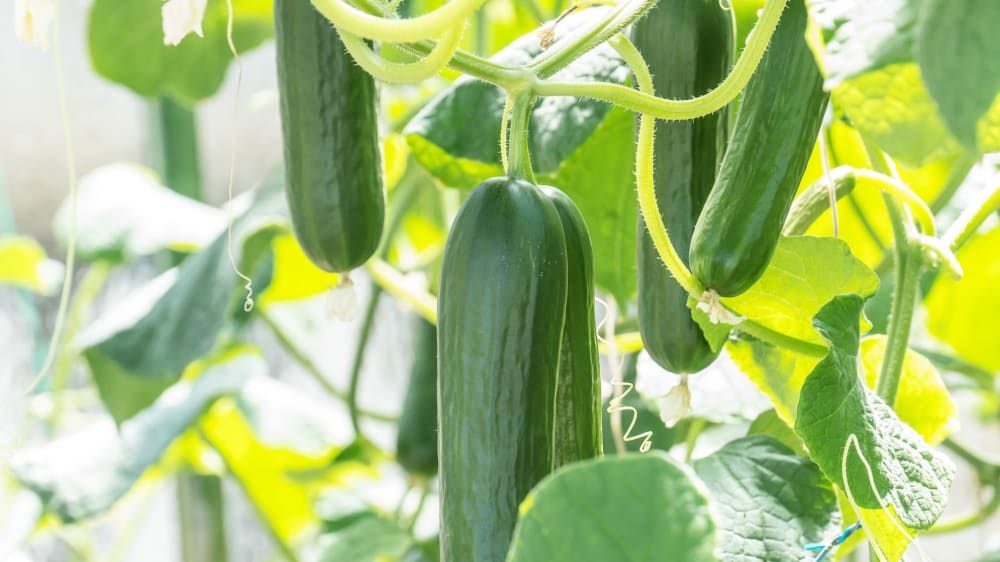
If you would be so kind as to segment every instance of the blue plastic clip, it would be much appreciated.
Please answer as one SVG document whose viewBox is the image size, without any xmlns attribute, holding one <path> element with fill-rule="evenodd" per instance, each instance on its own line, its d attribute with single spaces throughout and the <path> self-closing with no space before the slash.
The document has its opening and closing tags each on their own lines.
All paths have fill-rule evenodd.
<svg viewBox="0 0 1000 562">
<path fill-rule="evenodd" d="M 819 551 L 818 555 L 813 562 L 823 562 L 826 558 L 833 550 L 837 546 L 843 543 L 854 533 L 861 528 L 860 522 L 857 522 L 847 527 L 843 532 L 828 543 L 813 543 L 805 545 L 805 550 L 810 552 Z"/>
</svg>

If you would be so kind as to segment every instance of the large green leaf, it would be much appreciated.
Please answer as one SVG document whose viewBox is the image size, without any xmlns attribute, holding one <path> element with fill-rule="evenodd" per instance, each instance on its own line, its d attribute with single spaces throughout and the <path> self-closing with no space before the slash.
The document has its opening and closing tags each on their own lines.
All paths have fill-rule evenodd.
<svg viewBox="0 0 1000 562">
<path fill-rule="evenodd" d="M 716 521 L 702 484 L 684 467 L 663 454 L 654 453 L 608 457 L 569 465 L 546 478 L 525 498 L 507 562 L 575 562 L 583 560 L 612 560 L 624 562 L 708 562 L 716 560 Z"/>
<path fill-rule="evenodd" d="M 88 44 L 91 61 L 97 73 L 144 96 L 169 95 L 189 103 L 212 96 L 222 84 L 232 57 L 227 41 L 226 30 L 228 13 L 226 0 L 208 0 L 203 22 L 204 38 L 191 34 L 177 46 L 163 45 L 161 0 L 95 0 L 91 9 L 88 27 Z M 273 33 L 271 0 L 233 0 L 234 15 L 233 40 L 239 52 L 245 52 L 267 41 Z"/>
<path fill-rule="evenodd" d="M 722 299 L 722 302 L 740 314 L 776 332 L 821 345 L 825 342 L 812 326 L 812 318 L 829 300 L 838 295 L 852 293 L 868 297 L 876 292 L 879 282 L 877 275 L 851 253 L 847 244 L 841 240 L 823 237 L 796 236 L 781 238 L 766 272 L 751 288 L 740 296 Z"/>
<path fill-rule="evenodd" d="M 436 177 L 448 186 L 471 189 L 486 178 L 503 175 L 500 152 L 500 124 L 506 98 L 501 88 L 464 76 L 429 102 L 411 120 L 403 131 L 417 160 Z M 529 133 L 529 143 L 535 171 L 544 174 L 555 173 L 563 161 L 577 150 L 597 127 L 609 111 L 609 105 L 591 99 L 568 97 L 551 97 L 540 100 L 533 111 Z M 586 54 L 555 75 L 555 79 L 581 81 L 600 81 L 624 83 L 630 72 L 610 46 L 602 45 Z M 530 33 L 515 41 L 492 58 L 497 62 L 510 65 L 522 65 L 541 52 L 538 35 Z M 567 17 L 557 30 L 560 37 L 604 14 L 602 8 Z"/>
<path fill-rule="evenodd" d="M 694 463 L 694 470 L 707 486 L 719 514 L 719 558 L 728 562 L 800 562 L 803 558 L 804 546 L 811 542 L 822 542 L 836 532 L 838 521 L 836 496 L 829 482 L 810 460 L 797 456 L 783 445 L 768 437 L 756 436 L 732 441 L 713 454 Z"/>
<path fill-rule="evenodd" d="M 777 416 L 788 425 L 793 425 L 802 386 L 806 378 L 818 362 L 817 358 L 792 352 L 761 341 L 741 339 L 727 342 L 726 348 L 729 355 L 751 381 L 772 400 Z"/>
<path fill-rule="evenodd" d="M 303 562 L 381 562 L 387 560 L 399 560 L 414 543 L 409 533 L 394 522 L 372 511 L 361 504 L 354 509 L 344 510 L 335 517 L 324 517 L 323 531 L 315 542 L 306 552 L 302 558 Z"/>
<path fill-rule="evenodd" d="M 997 248 L 1000 243 L 1000 227 L 996 227 L 973 238 L 956 254 L 964 270 L 963 280 L 957 281 L 947 276 L 938 276 L 926 300 L 928 329 L 932 335 L 951 346 L 962 358 L 993 372 L 1000 371 L 1000 345 L 997 345 L 996 321 L 1000 316 L 1000 262 L 997 258 Z"/>
<path fill-rule="evenodd" d="M 914 44 L 918 18 L 925 0 L 889 0 L 872 3 L 864 0 L 809 0 L 811 14 L 819 31 L 812 44 L 836 105 L 847 113 L 855 127 L 900 161 L 911 166 L 918 166 L 955 152 L 959 146 L 944 124 L 921 78 L 920 69 L 914 61 Z"/>
<path fill-rule="evenodd" d="M 76 246 L 79 257 L 89 260 L 104 259 L 119 261 L 155 253 L 161 250 L 194 251 L 211 243 L 227 225 L 224 212 L 179 194 L 159 184 L 153 172 L 136 165 L 120 163 L 104 166 L 89 173 L 80 179 L 76 212 Z M 65 245 L 69 228 L 71 206 L 67 199 L 57 212 L 54 224 L 55 237 Z"/>
<path fill-rule="evenodd" d="M 855 505 L 867 509 L 879 509 L 891 505 L 902 523 L 913 529 L 929 529 L 944 509 L 955 469 L 951 462 L 931 449 L 915 431 L 901 422 L 894 411 L 864 385 L 857 370 L 860 340 L 858 329 L 863 300 L 855 295 L 836 297 L 816 315 L 815 326 L 829 343 L 829 352 L 804 381 L 794 427 L 808 448 L 811 456 L 827 477 L 851 495 Z M 871 468 L 871 475 L 866 468 L 865 461 Z M 851 446 L 855 438 L 858 447 Z"/>
<path fill-rule="evenodd" d="M 623 109 L 614 107 L 587 140 L 562 164 L 555 176 L 544 180 L 560 189 L 572 198 L 585 218 L 592 240 L 594 255 L 595 283 L 615 297 L 620 306 L 625 306 L 636 292 L 636 235 L 638 211 L 634 183 L 634 147 L 633 114 Z"/>
<path fill-rule="evenodd" d="M 174 385 L 151 406 L 117 428 L 110 420 L 95 423 L 79 431 L 38 446 L 18 452 L 11 460 L 11 470 L 17 479 L 41 498 L 49 510 L 66 522 L 78 521 L 103 513 L 128 491 L 147 470 L 158 462 L 166 449 L 210 404 L 220 397 L 237 391 L 250 376 L 263 373 L 266 368 L 261 357 L 254 353 L 240 352 L 198 366 L 195 380 L 185 380 Z"/>
<path fill-rule="evenodd" d="M 34 239 L 22 236 L 10 235 L 0 237 L 0 284 L 12 285 L 45 295 L 50 295 L 56 292 L 61 284 L 63 273 L 63 266 L 59 262 L 47 258 L 44 248 Z"/>
<path fill-rule="evenodd" d="M 81 332 L 75 342 L 87 360 L 103 400 L 119 422 L 144 408 L 158 392 L 179 378 L 190 363 L 202 357 L 215 347 L 218 336 L 232 313 L 241 309 L 246 297 L 243 280 L 239 278 L 228 258 L 229 244 L 227 235 L 223 232 L 210 246 L 188 257 L 180 266 L 159 276 L 116 305 Z M 272 237 L 288 228 L 284 195 L 279 186 L 272 185 L 260 190 L 250 208 L 234 222 L 232 253 L 242 271 L 254 273 L 256 278 L 253 287 L 257 294 L 267 285 L 271 268 L 260 266 L 267 256 Z M 148 386 L 145 392 L 120 393 L 121 383 L 130 377 L 146 381 L 135 380 L 133 386 Z"/>
<path fill-rule="evenodd" d="M 987 130 L 997 127 L 1000 123 L 983 123 L 984 119 L 992 108 L 1000 108 L 1000 40 L 996 25 L 1000 18 L 1000 3 L 993 0 L 925 0 L 916 35 L 916 55 L 925 82 L 950 130 L 972 151 L 987 152 L 1000 149 L 1000 144 L 994 144 L 999 132 Z"/>
</svg>

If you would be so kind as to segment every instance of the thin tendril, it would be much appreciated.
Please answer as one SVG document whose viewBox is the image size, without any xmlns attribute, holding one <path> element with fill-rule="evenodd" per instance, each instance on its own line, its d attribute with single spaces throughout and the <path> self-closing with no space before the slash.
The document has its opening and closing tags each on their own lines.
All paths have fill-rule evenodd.
<svg viewBox="0 0 1000 562">
<path fill-rule="evenodd" d="M 234 10 L 232 0 L 227 0 L 227 42 L 237 68 L 235 100 L 233 111 L 233 119 L 231 127 L 231 140 L 230 165 L 228 183 L 227 228 L 227 252 L 233 271 L 245 282 L 244 287 L 247 293 L 243 308 L 245 312 L 250 312 L 254 306 L 252 280 L 239 269 L 233 251 L 233 226 L 234 220 L 232 212 L 232 205 L 236 160 L 237 131 L 243 70 L 241 60 L 233 40 L 233 32 Z"/>
<path fill-rule="evenodd" d="M 72 139 L 62 62 L 59 26 L 59 1 L 54 3 L 52 28 L 53 44 L 53 58 L 55 69 L 58 100 L 64 139 L 64 145 L 69 185 L 70 211 L 70 221 L 67 239 L 67 254 L 63 281 L 55 324 L 43 364 L 22 395 L 29 395 L 41 381 L 54 363 L 58 350 L 68 310 L 68 305 L 73 283 L 73 273 L 75 265 L 77 217 L 77 178 L 75 156 Z"/>
<path fill-rule="evenodd" d="M 612 375 L 611 384 L 613 388 L 613 395 L 606 412 L 612 415 L 612 422 L 617 416 L 618 422 L 618 428 L 616 432 L 616 444 L 620 453 L 624 453 L 624 444 L 636 440 L 642 440 L 638 450 L 643 453 L 648 452 L 652 445 L 653 431 L 648 431 L 634 435 L 632 433 L 638 421 L 638 412 L 636 408 L 623 405 L 623 401 L 634 388 L 634 384 L 624 381 L 621 375 L 620 366 Z M 606 312 L 604 316 L 598 324 L 598 339 L 604 342 L 608 351 L 609 362 L 614 366 L 617 362 L 614 329 L 614 304 L 595 299 L 603 304 Z M 632 413 L 632 417 L 627 428 L 624 432 L 621 431 L 620 422 L 622 412 Z M 603 339 L 599 336 L 601 327 L 606 331 Z"/>
</svg>

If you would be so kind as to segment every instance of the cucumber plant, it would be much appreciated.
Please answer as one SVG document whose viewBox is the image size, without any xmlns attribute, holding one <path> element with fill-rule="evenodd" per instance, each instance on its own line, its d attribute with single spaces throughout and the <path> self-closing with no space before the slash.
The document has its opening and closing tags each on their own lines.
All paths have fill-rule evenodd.
<svg viewBox="0 0 1000 562">
<path fill-rule="evenodd" d="M 78 290 L 63 289 L 70 316 L 49 357 L 60 358 L 26 417 L 45 424 L 39 441 L 14 450 L 5 486 L 33 491 L 43 505 L 36 530 L 12 542 L 33 549 L 54 531 L 82 554 L 113 557 L 126 546 L 89 546 L 86 522 L 167 475 L 207 473 L 237 481 L 281 556 L 290 560 L 576 561 L 581 560 L 788 561 L 841 559 L 865 540 L 872 559 L 900 561 L 917 538 L 940 559 L 972 561 L 945 533 L 978 525 L 1000 508 L 995 498 L 959 520 L 942 517 L 956 473 L 945 447 L 1000 499 L 1000 462 L 955 438 L 957 410 L 950 391 L 974 389 L 981 411 L 995 415 L 998 357 L 989 319 L 1000 315 L 995 257 L 997 118 L 995 10 L 986 2 L 896 0 L 878 9 L 845 0 L 631 0 L 574 4 L 552 0 L 334 0 L 97 2 L 88 21 L 91 57 L 98 73 L 141 94 L 188 107 L 216 91 L 232 56 L 275 35 L 283 170 L 242 202 L 222 210 L 166 192 L 149 174 L 115 166 L 81 178 L 79 214 L 72 198 L 56 219 L 56 234 L 89 265 Z M 188 480 L 180 509 L 185 562 L 225 560 L 227 540 L 199 550 L 197 512 L 209 515 L 213 534 L 226 530 L 223 487 L 215 484 L 200 512 Z M 325 322 L 316 298 L 361 268 L 354 278 L 376 287 L 361 327 Z M 53 265 L 36 245 L 0 237 L 0 282 L 36 290 Z M 140 288 L 141 299 L 97 299 L 109 271 L 147 256 L 163 273 Z M 48 0 L 15 3 L 18 36 L 31 45 L 47 46 Z M 97 390 L 67 393 L 74 360 L 84 362 Z M 66 420 L 92 420 L 98 398 L 109 416 L 77 435 Z M 398 326 L 413 327 L 414 354 L 396 353 Z M 240 312 L 240 284 L 253 278 L 257 307 Z M 191 128 L 171 143 L 197 162 Z M 281 354 L 314 381 L 277 374 Z M 340 359 L 359 331 L 350 374 L 342 377 Z"/>
</svg>

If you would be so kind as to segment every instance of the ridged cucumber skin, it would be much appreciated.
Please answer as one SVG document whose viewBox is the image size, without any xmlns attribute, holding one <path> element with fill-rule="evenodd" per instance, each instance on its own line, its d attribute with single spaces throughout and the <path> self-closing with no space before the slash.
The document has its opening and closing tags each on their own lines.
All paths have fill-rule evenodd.
<svg viewBox="0 0 1000 562">
<path fill-rule="evenodd" d="M 440 278 L 438 349 L 439 447 L 441 510 L 441 550 L 443 562 L 503 562 L 518 517 L 518 506 L 530 490 L 552 469 L 556 386 L 567 290 L 567 256 L 562 224 L 554 205 L 537 187 L 524 181 L 505 177 L 486 180 L 474 190 L 457 215 L 447 241 Z"/>
<path fill-rule="evenodd" d="M 584 217 L 571 199 L 556 187 L 542 186 L 542 191 L 553 203 L 560 217 L 566 242 L 568 273 L 568 288 L 556 394 L 553 466 L 558 468 L 566 464 L 596 457 L 602 455 L 601 384 L 594 307 L 594 276 L 593 253 L 590 235 Z"/>
<path fill-rule="evenodd" d="M 411 474 L 426 477 L 430 477 L 436 474 L 438 466 L 437 433 L 437 327 L 423 318 L 417 318 L 414 345 L 415 350 L 408 384 L 398 425 L 396 457 L 400 465 Z"/>
<path fill-rule="evenodd" d="M 653 76 L 655 92 L 660 96 L 673 99 L 688 99 L 709 91 L 725 78 L 732 62 L 734 45 L 734 23 L 730 12 L 720 7 L 718 0 L 671 0 L 658 3 L 633 28 L 634 43 L 646 60 Z M 657 121 L 655 139 L 654 187 L 658 206 L 672 243 L 682 258 L 687 257 L 694 225 L 712 188 L 728 137 L 729 106 L 718 112 L 690 121 Z M 645 350 L 661 367 L 675 373 L 690 373 L 702 370 L 714 361 L 718 354 L 713 352 L 687 306 L 688 295 L 664 266 L 641 217 L 638 229 L 637 286 L 639 327 Z"/>
<path fill-rule="evenodd" d="M 720 296 L 735 296 L 744 292 L 760 278 L 769 263 L 818 134 L 828 97 L 823 88 L 823 79 L 804 37 L 808 16 L 803 0 L 791 0 L 786 7 L 766 53 L 744 92 L 732 135 L 714 187 L 695 226 L 689 254 L 692 273 L 708 289 L 715 290 Z"/>
<path fill-rule="evenodd" d="M 385 211 L 377 112 L 377 89 L 373 78 L 360 68 L 346 51 L 334 27 L 306 0 L 275 0 L 274 13 L 280 107 L 283 137 L 286 190 L 294 232 L 303 250 L 319 268 L 333 272 L 349 271 L 365 263 L 376 251 L 382 233 Z"/>
</svg>

